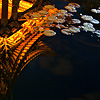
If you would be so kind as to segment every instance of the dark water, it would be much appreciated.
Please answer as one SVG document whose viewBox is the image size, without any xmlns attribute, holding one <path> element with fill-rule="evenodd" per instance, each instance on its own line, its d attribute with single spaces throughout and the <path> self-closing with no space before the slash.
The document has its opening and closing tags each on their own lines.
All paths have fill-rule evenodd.
<svg viewBox="0 0 100 100">
<path fill-rule="evenodd" d="M 67 36 L 61 33 L 60 30 L 56 29 L 57 35 L 53 37 L 45 37 L 43 40 L 49 47 L 57 53 L 57 56 L 40 56 L 31 61 L 22 72 L 18 78 L 14 87 L 13 93 L 14 97 L 14 100 L 100 100 L 100 43 L 99 39 L 95 37 L 91 37 L 92 33 L 90 32 L 81 32 L 72 36 Z M 61 1 L 57 1 L 53 2 L 58 9 L 64 8 L 65 5 L 72 1 L 67 2 Z M 72 2 L 80 3 L 82 7 L 83 5 L 84 7 L 83 3 L 85 3 L 85 1 L 77 0 Z M 81 11 L 85 11 L 81 9 L 78 9 L 78 13 L 83 12 Z M 79 18 L 79 14 L 75 14 L 75 18 Z M 89 9 L 91 8 L 86 8 L 88 9 L 85 13 L 89 13 L 90 15 Z M 99 25 L 95 25 L 97 26 L 95 28 L 99 29 Z M 93 5 L 94 7 L 98 7 L 98 5 Z M 95 18 L 100 15 L 96 15 L 98 16 L 94 16 Z M 87 3 L 86 6 L 88 5 Z"/>
</svg>

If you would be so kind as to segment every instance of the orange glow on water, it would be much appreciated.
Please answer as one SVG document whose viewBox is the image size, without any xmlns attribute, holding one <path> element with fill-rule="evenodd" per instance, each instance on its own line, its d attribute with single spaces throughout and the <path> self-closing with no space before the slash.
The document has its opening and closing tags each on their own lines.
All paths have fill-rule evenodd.
<svg viewBox="0 0 100 100">
<path fill-rule="evenodd" d="M 53 9 L 49 9 L 48 13 L 49 11 L 49 14 L 53 14 L 59 9 L 55 8 Z"/>
</svg>

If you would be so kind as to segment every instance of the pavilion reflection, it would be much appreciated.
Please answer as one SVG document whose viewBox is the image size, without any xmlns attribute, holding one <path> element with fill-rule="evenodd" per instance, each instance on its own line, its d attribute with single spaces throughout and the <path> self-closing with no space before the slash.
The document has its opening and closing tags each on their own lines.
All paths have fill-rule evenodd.
<svg viewBox="0 0 100 100">
<path fill-rule="evenodd" d="M 33 5 L 33 3 L 30 3 L 26 1 L 22 0 L 20 0 L 19 7 L 18 8 L 18 12 L 23 12 L 32 7 Z M 7 1 L 9 2 L 8 5 L 8 19 L 10 19 L 12 12 L 12 0 Z M 2 8 L 2 0 L 0 0 L 0 9 Z M 1 12 L 2 14 L 1 9 L 0 11 L 0 20 L 1 18 Z M 27 4 L 27 5 L 26 6 L 26 4 Z"/>
<path fill-rule="evenodd" d="M 1 76 L 0 83 L 0 92 L 1 96 L 3 99 L 10 93 L 11 98 L 13 98 L 12 96 L 12 92 L 13 86 L 16 80 L 16 79 L 27 64 L 33 59 L 38 56 L 42 54 L 46 54 L 45 53 L 49 54 L 49 55 L 53 53 L 53 51 L 41 41 L 37 40 L 37 43 L 36 43 L 31 46 L 31 51 L 30 48 L 27 52 L 27 49 L 24 49 L 25 52 L 21 53 L 21 52 L 19 54 L 19 58 L 16 57 L 18 57 L 18 53 L 16 53 L 17 52 L 19 52 L 19 49 L 16 50 L 16 49 L 12 52 L 15 52 L 15 53 L 16 54 L 9 54 L 9 58 L 6 59 L 5 56 L 3 60 L 1 56 L 0 63 L 0 78 Z M 29 48 L 29 45 L 28 45 L 26 46 L 25 47 L 25 48 Z M 32 42 L 28 42 L 29 44 Z M 21 49 L 20 49 L 20 51 L 23 50 Z"/>
<path fill-rule="evenodd" d="M 35 21 L 31 21 L 27 20 L 23 25 L 21 22 L 22 26 L 19 30 L 15 31 L 8 35 L 7 33 L 3 34 L 0 34 L 0 52 L 0 94 L 1 100 L 7 100 L 7 96 L 10 95 L 10 99 L 13 100 L 13 93 L 12 95 L 13 86 L 16 81 L 16 79 L 24 68 L 31 60 L 40 55 L 45 54 L 54 55 L 55 53 L 44 43 L 40 40 L 44 38 L 44 34 L 42 32 L 38 31 L 38 32 L 33 29 L 29 30 L 29 27 L 25 27 L 27 26 L 25 25 L 30 26 L 31 24 L 35 25 L 34 22 Z M 27 7 L 24 9 L 24 7 L 19 8 L 22 12 L 26 11 L 27 12 L 26 10 L 33 6 L 33 3 L 29 3 L 25 1 L 22 0 L 22 4 L 29 4 L 29 7 L 24 6 Z M 13 28 L 15 28 L 15 22 L 19 23 L 17 22 L 19 21 L 12 19 L 15 20 L 10 23 Z M 10 4 L 12 0 L 9 1 L 10 8 L 7 8 L 11 10 L 12 6 Z M 24 5 L 21 5 L 18 6 L 22 6 Z M 10 15 L 7 16 L 10 17 Z M 6 19 L 8 20 L 7 17 Z M 1 1 L 0 3 L 2 3 Z M 25 26 L 23 26 L 24 24 Z M 38 8 L 37 9 L 38 11 Z M 28 22 L 28 25 L 27 24 Z"/>
</svg>

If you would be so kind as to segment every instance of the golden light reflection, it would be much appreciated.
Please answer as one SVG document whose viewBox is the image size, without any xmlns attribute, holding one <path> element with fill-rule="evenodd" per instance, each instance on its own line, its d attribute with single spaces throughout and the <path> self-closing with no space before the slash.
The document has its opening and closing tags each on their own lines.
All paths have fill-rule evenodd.
<svg viewBox="0 0 100 100">
<path fill-rule="evenodd" d="M 57 12 L 56 11 L 59 9 L 55 8 L 53 9 L 49 9 L 48 13 L 49 11 L 49 14 L 53 14 Z"/>
<path fill-rule="evenodd" d="M 1 37 L 0 35 L 0 71 L 1 75 L 0 76 L 2 79 L 0 81 L 0 96 L 6 97 L 6 94 L 13 91 L 8 91 L 13 89 L 12 88 L 13 82 L 15 82 L 16 78 L 27 64 L 33 59 L 38 56 L 42 54 L 46 53 L 50 54 L 51 52 L 54 53 L 50 48 L 43 43 L 42 44 L 41 40 L 44 36 L 44 34 L 41 30 L 40 32 L 39 29 L 38 25 L 43 25 L 41 24 L 45 21 L 44 20 L 42 17 L 38 17 L 38 16 L 31 19 L 29 17 L 29 19 L 24 16 L 26 18 L 24 23 L 20 26 L 22 26 L 22 28 L 17 30 L 17 28 L 15 27 L 13 22 L 17 22 L 18 21 L 14 21 L 8 24 L 11 26 L 12 29 L 10 30 L 15 32 L 14 33 L 8 34 L 4 33 Z M 31 3 L 21 0 L 19 6 L 18 12 L 22 12 L 28 9 L 33 6 L 34 3 Z M 12 0 L 9 0 L 8 9 L 8 18 L 10 18 L 12 13 Z M 0 16 L 2 12 L 2 0 L 0 0 Z M 20 19 L 18 20 L 22 20 L 24 19 Z M 4 4 L 3 6 L 5 6 Z M 0 17 L 1 19 L 1 15 Z M 12 99 L 12 96 L 11 97 Z"/>
<path fill-rule="evenodd" d="M 34 3 L 26 2 L 28 1 L 21 0 L 19 4 L 18 12 L 23 12 L 28 9 L 32 7 Z M 7 0 L 9 1 L 8 6 L 8 19 L 10 19 L 12 12 L 12 0 Z M 2 0 L 0 0 L 0 18 L 1 20 L 1 15 L 2 9 L 1 11 L 2 7 Z"/>
</svg>

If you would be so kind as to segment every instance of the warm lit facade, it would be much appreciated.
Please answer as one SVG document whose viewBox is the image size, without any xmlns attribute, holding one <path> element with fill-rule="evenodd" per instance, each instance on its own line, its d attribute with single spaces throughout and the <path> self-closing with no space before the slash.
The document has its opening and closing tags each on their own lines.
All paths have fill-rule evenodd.
<svg viewBox="0 0 100 100">
<path fill-rule="evenodd" d="M 18 29 L 17 28 L 13 26 L 11 31 L 11 35 L 9 32 L 9 35 L 4 32 L 2 33 L 4 34 L 0 34 L 0 78 L 1 76 L 0 83 L 0 94 L 1 98 L 2 98 L 6 97 L 10 90 L 11 93 L 12 86 L 15 81 L 17 77 L 26 65 L 33 59 L 39 55 L 43 54 L 44 53 L 48 53 L 52 52 L 53 54 L 52 50 L 41 41 L 42 37 L 44 37 L 44 34 L 40 32 L 34 31 L 34 29 L 32 30 L 29 29 L 31 28 L 35 25 L 35 21 L 38 21 L 39 23 L 39 20 L 31 21 L 33 20 L 28 20 L 21 25 L 22 27 Z M 18 12 L 23 12 L 30 8 L 35 4 L 33 3 L 31 3 L 21 0 L 19 4 L 19 7 Z M 12 0 L 9 0 L 8 9 L 8 19 L 6 18 L 7 20 L 11 17 L 12 13 Z M 2 0 L 0 0 L 0 15 L 3 15 L 2 14 Z M 12 24 L 17 25 L 15 24 L 19 22 L 17 20 L 13 20 L 15 21 L 10 22 L 10 24 L 8 23 L 9 26 L 12 23 Z M 8 27 L 3 26 L 2 28 L 7 29 Z M 13 31 L 14 29 L 14 33 Z M 1 19 L 1 16 L 0 17 Z"/>
<path fill-rule="evenodd" d="M 32 7 L 33 5 L 33 3 L 30 3 L 26 1 L 22 0 L 21 0 L 19 6 L 18 12 L 23 12 L 28 9 Z M 8 2 L 8 20 L 11 16 L 12 12 L 12 0 L 8 0 L 9 4 Z M 2 6 L 2 0 L 0 0 L 0 20 L 1 18 Z"/>
</svg>

